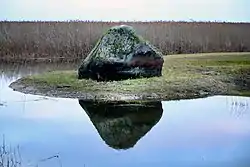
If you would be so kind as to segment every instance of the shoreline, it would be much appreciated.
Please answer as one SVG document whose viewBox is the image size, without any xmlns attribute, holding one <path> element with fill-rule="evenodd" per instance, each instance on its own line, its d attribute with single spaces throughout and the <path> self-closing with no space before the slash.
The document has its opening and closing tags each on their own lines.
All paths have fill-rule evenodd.
<svg viewBox="0 0 250 167">
<path fill-rule="evenodd" d="M 23 84 L 21 85 L 17 82 L 10 84 L 10 88 L 11 88 L 15 91 L 21 92 L 27 94 L 29 94 L 45 96 L 57 98 L 68 98 L 79 99 L 84 101 L 99 102 L 124 102 L 145 101 L 162 101 L 188 99 L 203 98 L 216 95 L 222 95 L 224 94 L 220 94 L 220 92 L 212 94 L 209 92 L 201 92 L 198 94 L 194 94 L 191 96 L 183 97 L 183 95 L 179 93 L 174 96 L 163 95 L 155 93 L 149 94 L 150 93 L 136 94 L 114 93 L 87 93 L 69 90 L 60 90 L 60 88 L 47 88 L 45 87 L 41 88 L 37 88 L 33 86 Z"/>
<path fill-rule="evenodd" d="M 41 57 L 37 58 L 10 58 L 0 57 L 0 59 L 1 63 L 16 64 L 34 63 L 75 63 L 81 61 L 81 59 L 77 58 L 70 58 L 72 59 L 62 57 L 60 58 L 61 57 L 53 58 L 45 58 Z"/>
<path fill-rule="evenodd" d="M 75 98 L 87 101 L 92 101 L 117 102 L 122 101 L 126 102 L 133 101 L 156 101 L 169 100 L 192 99 L 218 95 L 227 95 L 250 96 L 250 53 L 211 53 L 209 54 L 199 54 L 177 55 L 164 56 L 165 63 L 162 71 L 163 75 L 159 77 L 123 80 L 124 81 L 99 82 L 91 80 L 78 80 L 76 71 L 54 71 L 26 77 L 20 79 L 10 84 L 10 86 L 13 90 L 25 93 L 52 97 L 69 98 Z"/>
</svg>

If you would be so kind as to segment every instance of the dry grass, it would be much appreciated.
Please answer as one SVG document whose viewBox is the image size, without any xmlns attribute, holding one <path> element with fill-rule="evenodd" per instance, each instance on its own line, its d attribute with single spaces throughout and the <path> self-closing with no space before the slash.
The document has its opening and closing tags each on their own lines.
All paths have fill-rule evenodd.
<svg viewBox="0 0 250 167">
<path fill-rule="evenodd" d="M 133 26 L 139 34 L 148 40 L 158 48 L 165 54 L 213 52 L 229 52 L 233 51 L 237 52 L 250 51 L 250 23 L 224 23 L 202 22 L 121 22 L 117 23 L 113 22 L 91 22 L 73 21 L 71 22 L 0 22 L 0 59 L 3 61 L 24 61 L 28 60 L 35 61 L 75 61 L 84 58 L 88 54 L 102 34 L 109 28 L 114 25 L 127 24 Z"/>
<path fill-rule="evenodd" d="M 3 142 L 1 146 L 0 147 L 0 167 L 20 167 L 22 166 L 21 162 L 21 158 L 19 150 L 19 147 L 15 148 L 11 148 L 6 146 L 5 140 L 3 140 Z"/>
</svg>

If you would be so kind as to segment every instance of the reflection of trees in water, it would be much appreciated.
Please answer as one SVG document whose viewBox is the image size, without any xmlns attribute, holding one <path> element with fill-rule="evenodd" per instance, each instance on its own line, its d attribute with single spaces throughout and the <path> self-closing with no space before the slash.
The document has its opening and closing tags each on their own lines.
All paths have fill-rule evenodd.
<svg viewBox="0 0 250 167">
<path fill-rule="evenodd" d="M 229 105 L 231 114 L 232 114 L 237 117 L 238 117 L 242 116 L 246 114 L 250 114 L 250 98 L 244 97 L 227 97 L 228 101 L 227 99 L 227 104 Z"/>
<path fill-rule="evenodd" d="M 43 72 L 47 71 L 56 70 L 70 70 L 77 69 L 77 64 L 73 63 L 24 63 L 22 64 L 18 63 L 14 63 L 4 64 L 0 63 L 0 79 L 10 80 L 11 79 L 15 79 L 20 77 Z"/>
<path fill-rule="evenodd" d="M 93 124 L 97 130 L 99 134 L 106 144 L 115 149 L 127 149 L 133 147 L 145 134 L 149 132 L 154 125 L 159 121 L 161 117 L 163 112 L 161 102 L 152 102 L 137 104 L 131 104 L 121 103 L 117 104 L 113 103 L 97 103 L 85 102 L 79 99 L 79 103 L 88 115 Z"/>
<path fill-rule="evenodd" d="M 0 100 L 0 107 L 6 107 L 11 104 L 16 103 L 22 103 L 22 112 L 25 112 L 26 108 L 26 104 L 30 102 L 36 102 L 48 100 L 51 101 L 58 101 L 58 99 L 46 97 L 38 97 L 34 99 L 27 100 L 26 94 L 22 94 L 22 96 L 19 96 L 23 99 L 16 101 L 10 101 L 4 102 L 6 101 L 1 101 L 1 98 Z M 1 94 L 0 96 L 1 97 Z"/>
<path fill-rule="evenodd" d="M 59 70 L 70 70 L 77 69 L 77 64 L 69 63 L 38 63 L 40 64 L 34 63 L 22 63 L 24 64 L 18 63 L 10 63 L 6 64 L 4 63 L 0 63 L 0 107 L 4 107 L 8 105 L 8 103 L 17 102 L 22 102 L 25 108 L 25 103 L 27 102 L 31 102 L 45 100 L 47 100 L 43 98 L 39 98 L 31 100 L 26 100 L 26 95 L 22 95 L 24 96 L 22 100 L 18 101 L 10 101 L 6 102 L 3 97 L 6 96 L 2 92 L 3 89 L 9 86 L 10 82 L 11 82 L 21 77 L 29 75 L 41 73 L 46 71 Z"/>
<path fill-rule="evenodd" d="M 1 95 L 2 97 L 1 90 L 0 92 L 0 107 L 6 107 L 11 104 L 16 103 L 22 103 L 22 111 L 25 112 L 26 104 L 27 103 L 31 102 L 34 103 L 32 102 L 46 101 L 44 100 L 48 101 L 46 100 L 53 101 L 57 101 L 59 100 L 55 98 L 45 97 L 44 96 L 33 98 L 35 99 L 28 99 L 27 101 L 27 95 L 25 94 L 20 95 L 21 100 L 20 98 L 20 100 L 7 101 L 3 101 Z"/>
</svg>

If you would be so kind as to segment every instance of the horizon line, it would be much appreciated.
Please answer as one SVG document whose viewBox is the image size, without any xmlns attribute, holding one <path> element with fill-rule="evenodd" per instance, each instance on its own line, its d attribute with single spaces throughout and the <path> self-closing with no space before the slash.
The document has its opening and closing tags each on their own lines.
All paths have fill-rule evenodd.
<svg viewBox="0 0 250 167">
<path fill-rule="evenodd" d="M 10 20 L 6 19 L 4 20 L 0 20 L 0 22 L 35 22 L 70 22 L 82 22 L 103 23 L 120 23 L 124 22 L 129 23 L 149 23 L 156 22 L 165 23 L 163 22 L 169 23 L 173 22 L 180 23 L 245 23 L 249 24 L 250 22 L 246 21 L 228 21 L 214 20 L 200 21 L 191 19 L 189 20 L 121 20 L 117 21 L 113 20 L 85 20 L 77 19 L 59 20 Z"/>
</svg>

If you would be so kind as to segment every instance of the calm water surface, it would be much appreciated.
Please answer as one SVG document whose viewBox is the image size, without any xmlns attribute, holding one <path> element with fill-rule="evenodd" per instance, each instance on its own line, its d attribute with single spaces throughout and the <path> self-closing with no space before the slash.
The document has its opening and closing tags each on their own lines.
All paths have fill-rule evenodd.
<svg viewBox="0 0 250 167">
<path fill-rule="evenodd" d="M 250 98 L 217 96 L 202 99 L 190 100 L 156 102 L 151 104 L 146 107 L 138 106 L 114 106 L 110 104 L 102 104 L 98 106 L 91 103 L 86 103 L 77 99 L 70 99 L 54 98 L 25 94 L 13 91 L 8 85 L 17 79 L 23 76 L 41 72 L 46 70 L 61 69 L 71 69 L 75 67 L 74 65 L 46 65 L 22 66 L 9 66 L 0 64 L 0 135 L 5 137 L 6 143 L 15 146 L 19 145 L 23 163 L 27 166 L 66 167 L 101 167 L 105 166 L 116 167 L 148 166 L 167 167 L 194 167 L 198 166 L 215 167 L 220 166 L 246 167 L 250 166 Z M 60 158 L 49 158 L 56 155 Z"/>
</svg>

